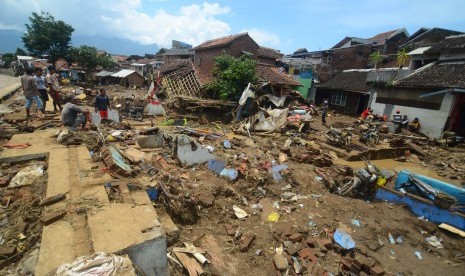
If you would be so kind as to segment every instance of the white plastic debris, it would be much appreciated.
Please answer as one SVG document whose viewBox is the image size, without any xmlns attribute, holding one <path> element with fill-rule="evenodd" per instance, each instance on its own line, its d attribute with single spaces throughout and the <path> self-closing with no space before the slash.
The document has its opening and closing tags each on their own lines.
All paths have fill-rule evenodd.
<svg viewBox="0 0 465 276">
<path fill-rule="evenodd" d="M 10 182 L 8 187 L 17 187 L 21 186 L 30 185 L 34 183 L 38 178 L 44 174 L 44 166 L 42 165 L 32 165 L 21 170 L 14 176 Z"/>
<path fill-rule="evenodd" d="M 242 209 L 235 205 L 233 205 L 233 209 L 237 218 L 242 219 L 247 217 L 248 215 L 248 213 Z"/>
<path fill-rule="evenodd" d="M 431 236 L 431 237 L 426 238 L 426 241 L 431 245 L 439 249 L 442 248 L 443 248 L 443 246 L 441 242 L 442 242 L 442 239 L 439 238 L 435 236 Z"/>
</svg>

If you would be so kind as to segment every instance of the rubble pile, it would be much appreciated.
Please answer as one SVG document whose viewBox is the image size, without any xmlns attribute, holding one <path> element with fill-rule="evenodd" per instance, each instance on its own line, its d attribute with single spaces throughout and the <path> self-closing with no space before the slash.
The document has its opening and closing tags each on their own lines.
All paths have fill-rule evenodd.
<svg viewBox="0 0 465 276">
<path fill-rule="evenodd" d="M 85 145 L 92 159 L 91 167 L 100 174 L 107 173 L 112 177 L 103 186 L 111 205 L 131 201 L 127 193 L 145 192 L 159 217 L 167 215 L 179 228 L 174 235 L 167 233 L 170 275 L 224 275 L 229 273 L 233 275 L 374 275 L 417 274 L 425 271 L 419 264 L 427 261 L 437 263 L 438 271 L 447 267 L 457 271 L 464 268 L 463 257 L 465 253 L 462 240 L 442 230 L 432 222 L 417 218 L 408 209 L 396 204 L 377 200 L 377 192 L 394 190 L 397 170 L 376 165 L 376 159 L 395 154 L 402 163 L 439 170 L 446 179 L 463 180 L 463 147 L 447 148 L 421 138 L 408 139 L 374 131 L 369 135 L 379 135 L 376 141 L 362 137 L 371 126 L 359 127 L 356 119 L 334 113 L 327 120 L 332 124 L 327 127 L 319 124 L 319 108 L 305 105 L 297 99 L 288 100 L 277 97 L 261 96 L 256 112 L 247 116 L 236 109 L 235 121 L 228 123 L 200 120 L 202 112 L 195 108 L 186 116 L 176 116 L 189 111 L 167 109 L 164 117 L 130 115 L 118 120 L 90 124 L 86 131 L 71 131 L 60 126 L 53 137 L 57 144 L 71 148 L 78 145 Z M 0 248 L 2 265 L 12 267 L 22 258 L 19 254 L 33 249 L 40 237 L 40 221 L 51 224 L 65 216 L 85 212 L 92 206 L 98 209 L 100 205 L 88 198 L 88 205 L 70 201 L 63 213 L 41 214 L 44 200 L 44 176 L 40 175 L 36 181 L 26 184 L 20 173 L 28 163 L 19 165 L 1 164 L 0 193 L 3 205 L 0 235 L 4 243 Z M 31 131 L 57 127 L 59 116 L 50 115 L 27 122 L 19 117 L 20 111 L 1 118 L 3 147 L 18 149 L 35 145 L 7 145 L 11 136 L 24 132 L 23 124 L 34 126 Z M 148 104 L 141 91 L 128 91 L 135 97 L 123 98 L 124 92 L 108 89 L 118 113 L 124 112 L 125 104 L 129 103 L 133 113 Z M 73 96 L 75 103 L 93 110 L 94 88 Z M 347 160 L 363 159 L 363 163 L 354 165 Z M 31 168 L 28 175 L 39 168 Z M 205 104 L 197 101 L 193 106 Z M 47 166 L 42 164 L 44 175 Z"/>
</svg>

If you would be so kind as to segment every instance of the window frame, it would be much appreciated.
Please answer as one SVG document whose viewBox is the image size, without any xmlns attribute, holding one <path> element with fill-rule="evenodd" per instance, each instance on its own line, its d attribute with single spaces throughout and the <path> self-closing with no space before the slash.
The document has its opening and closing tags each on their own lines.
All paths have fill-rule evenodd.
<svg viewBox="0 0 465 276">
<path fill-rule="evenodd" d="M 347 101 L 347 92 L 339 91 L 333 91 L 330 102 L 332 105 L 341 106 L 345 106 Z"/>
</svg>

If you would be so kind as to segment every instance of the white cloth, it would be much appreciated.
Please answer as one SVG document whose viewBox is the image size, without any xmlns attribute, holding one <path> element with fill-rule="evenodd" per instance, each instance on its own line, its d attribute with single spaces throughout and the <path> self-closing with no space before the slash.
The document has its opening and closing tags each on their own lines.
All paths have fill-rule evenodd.
<svg viewBox="0 0 465 276">
<path fill-rule="evenodd" d="M 239 105 L 243 105 L 247 100 L 249 98 L 253 98 L 255 97 L 255 93 L 250 89 L 251 84 L 249 83 L 245 90 L 243 92 L 239 100 Z"/>
<path fill-rule="evenodd" d="M 112 254 L 102 253 L 104 252 L 99 252 L 92 255 L 80 257 L 71 263 L 69 264 L 64 264 L 59 267 L 56 274 L 58 276 L 86 276 L 90 275 L 97 276 L 112 276 L 117 275 L 118 269 L 122 266 L 124 259 L 123 257 Z"/>
</svg>

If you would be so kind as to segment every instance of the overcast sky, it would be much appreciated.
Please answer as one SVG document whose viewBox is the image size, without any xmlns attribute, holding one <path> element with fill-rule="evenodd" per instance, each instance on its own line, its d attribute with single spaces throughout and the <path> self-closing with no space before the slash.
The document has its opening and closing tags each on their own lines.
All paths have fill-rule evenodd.
<svg viewBox="0 0 465 276">
<path fill-rule="evenodd" d="M 421 27 L 441 27 L 465 32 L 465 0 L 390 0 L 386 1 L 376 0 L 302 0 L 298 1 L 278 0 L 249 0 L 213 1 L 209 2 L 176 0 L 0 0 L 0 29 L 24 30 L 31 12 L 47 11 L 57 18 L 66 22 L 75 28 L 75 35 L 113 37 L 128 39 L 143 44 L 156 44 L 161 47 L 170 46 L 172 38 L 197 45 L 208 39 L 246 31 L 261 45 L 275 48 L 289 54 L 298 48 L 305 47 L 309 50 L 317 50 L 331 47 L 346 36 L 353 36 L 367 38 L 381 32 L 405 27 L 411 34 Z"/>
</svg>

